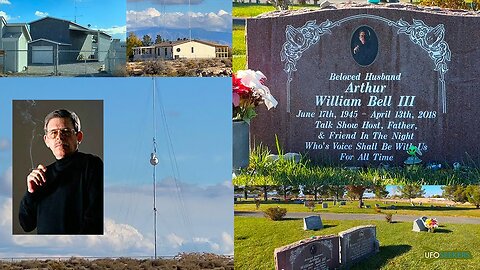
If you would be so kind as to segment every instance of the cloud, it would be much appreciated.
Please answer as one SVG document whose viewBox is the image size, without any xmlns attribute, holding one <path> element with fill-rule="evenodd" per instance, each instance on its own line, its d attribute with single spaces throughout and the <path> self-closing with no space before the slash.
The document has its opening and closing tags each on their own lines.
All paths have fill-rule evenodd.
<svg viewBox="0 0 480 270">
<path fill-rule="evenodd" d="M 104 228 L 104 235 L 73 236 L 69 235 L 17 235 L 13 236 L 13 243 L 18 246 L 25 248 L 44 250 L 44 254 L 48 255 L 52 252 L 60 249 L 64 251 L 65 255 L 72 256 L 117 256 L 120 254 L 142 254 L 149 253 L 153 248 L 153 243 L 147 239 L 135 228 L 127 224 L 120 224 L 111 219 L 105 219 Z"/>
<path fill-rule="evenodd" d="M 153 254 L 154 236 L 153 227 L 152 194 L 151 185 L 131 184 L 127 186 L 107 186 L 105 190 L 105 220 L 104 235 L 100 236 L 36 235 L 11 235 L 12 229 L 12 198 L 0 196 L 0 242 L 4 248 L 0 248 L 0 257 L 63 256 L 139 256 Z M 174 255 L 184 252 L 206 252 L 220 254 L 233 254 L 233 205 L 232 201 L 233 189 L 225 183 L 209 186 L 203 186 L 185 183 L 168 178 L 160 181 L 157 187 L 157 253 L 161 255 Z M 176 187 L 180 187 L 180 192 Z"/>
<path fill-rule="evenodd" d="M 172 246 L 172 247 L 177 248 L 181 246 L 185 241 L 185 240 L 174 233 L 172 233 L 166 236 L 166 237 L 168 241 Z"/>
<path fill-rule="evenodd" d="M 35 11 L 35 16 L 41 17 L 44 18 L 42 17 L 47 17 L 49 14 L 47 12 Z"/>
<path fill-rule="evenodd" d="M 5 196 L 9 197 L 11 196 L 12 188 L 12 168 L 10 165 L 2 175 L 0 175 L 0 196 Z"/>
<path fill-rule="evenodd" d="M 6 198 L 8 199 L 5 199 L 3 204 L 1 205 L 0 206 L 0 228 L 11 225 L 12 219 L 12 199 L 10 198 Z"/>
<path fill-rule="evenodd" d="M 232 235 L 226 232 L 223 232 L 222 235 L 223 244 L 224 248 L 223 254 L 233 254 L 234 250 L 234 241 Z"/>
<path fill-rule="evenodd" d="M 204 0 L 162 0 L 151 0 L 149 2 L 154 3 L 152 4 L 171 5 L 188 5 L 190 1 L 190 4 L 195 5 L 200 4 L 204 2 Z M 127 2 L 145 2 L 145 0 L 127 0 Z"/>
<path fill-rule="evenodd" d="M 12 3 L 8 0 L 0 0 L 0 4 L 5 4 L 9 5 Z"/>
<path fill-rule="evenodd" d="M 229 241 L 229 235 L 233 235 L 233 188 L 225 183 L 220 183 L 216 185 L 206 186 L 175 181 L 171 178 L 166 178 L 158 182 L 156 191 L 157 197 L 156 205 L 157 209 L 157 232 L 160 245 L 158 249 L 161 255 L 174 255 L 181 252 L 211 252 L 219 254 L 233 254 L 233 240 Z M 152 206 L 152 185 L 138 185 L 133 187 L 129 186 L 107 186 L 105 202 L 110 202 L 105 206 L 106 214 L 123 223 L 128 223 L 141 230 L 144 235 L 153 236 L 152 222 L 153 218 Z M 108 205 L 116 205 L 115 209 L 109 208 Z"/>
<path fill-rule="evenodd" d="M 9 150 L 10 146 L 11 145 L 9 140 L 4 138 L 1 138 L 0 141 L 0 151 L 4 151 Z"/>
<path fill-rule="evenodd" d="M 219 32 L 230 31 L 232 22 L 232 18 L 231 14 L 223 10 L 216 12 L 205 13 L 197 12 L 191 12 L 189 17 L 189 13 L 175 12 L 162 14 L 154 8 L 149 8 L 142 11 L 132 11 L 134 10 L 127 11 L 127 28 L 129 31 L 152 27 L 158 27 L 176 29 L 189 29 L 189 19 L 190 21 L 190 25 L 194 28 L 201 28 L 207 31 L 214 31 Z"/>
<path fill-rule="evenodd" d="M 115 26 L 108 28 L 104 28 L 98 29 L 101 31 L 105 32 L 110 35 L 122 34 L 126 34 L 126 26 Z"/>
<path fill-rule="evenodd" d="M 223 232 L 220 237 L 194 237 L 188 240 L 174 233 L 168 235 L 166 238 L 170 247 L 175 249 L 189 251 L 199 251 L 209 253 L 223 254 L 228 255 L 233 254 L 233 238 L 227 233 Z M 230 239 L 225 242 L 225 237 Z"/>
<path fill-rule="evenodd" d="M 3 11 L 0 11 L 0 16 L 5 18 L 6 21 L 8 21 L 12 18 Z"/>
</svg>

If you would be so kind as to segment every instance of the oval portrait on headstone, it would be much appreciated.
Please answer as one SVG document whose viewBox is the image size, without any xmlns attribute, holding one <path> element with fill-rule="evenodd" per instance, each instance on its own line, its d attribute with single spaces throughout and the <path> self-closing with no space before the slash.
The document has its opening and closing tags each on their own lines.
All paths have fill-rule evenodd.
<svg viewBox="0 0 480 270">
<path fill-rule="evenodd" d="M 364 25 L 357 28 L 354 32 L 352 36 L 351 43 L 351 52 L 354 59 L 359 65 L 363 66 L 367 66 L 373 63 L 378 53 L 378 40 L 376 34 L 372 28 L 368 26 Z"/>
</svg>

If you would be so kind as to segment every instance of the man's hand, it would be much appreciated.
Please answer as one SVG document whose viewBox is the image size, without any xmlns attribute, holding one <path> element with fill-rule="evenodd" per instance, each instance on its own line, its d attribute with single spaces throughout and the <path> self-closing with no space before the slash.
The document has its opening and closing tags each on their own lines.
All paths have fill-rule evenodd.
<svg viewBox="0 0 480 270">
<path fill-rule="evenodd" d="M 37 169 L 33 169 L 31 173 L 27 176 L 27 186 L 28 192 L 33 193 L 34 193 L 36 189 L 40 186 L 43 186 L 46 182 L 46 178 L 45 173 L 47 168 L 43 165 L 42 164 L 38 165 Z"/>
</svg>

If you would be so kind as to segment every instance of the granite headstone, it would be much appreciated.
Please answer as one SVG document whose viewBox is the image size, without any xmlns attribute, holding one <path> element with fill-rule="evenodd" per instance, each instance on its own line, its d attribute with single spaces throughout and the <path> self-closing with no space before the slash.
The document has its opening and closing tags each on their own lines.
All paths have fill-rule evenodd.
<svg viewBox="0 0 480 270">
<path fill-rule="evenodd" d="M 424 231 L 428 231 L 428 230 L 425 225 L 424 221 L 420 218 L 413 221 L 413 227 L 412 231 L 419 232 Z"/>
<path fill-rule="evenodd" d="M 334 235 L 330 235 L 328 236 L 316 237 L 304 240 L 285 246 L 275 249 L 274 253 L 275 259 L 275 270 L 286 270 L 313 269 L 317 270 L 337 269 L 340 267 L 339 260 L 339 237 Z"/>
<path fill-rule="evenodd" d="M 379 252 L 379 243 L 376 237 L 376 225 L 366 225 L 364 226 L 358 226 L 345 231 L 339 233 L 340 241 L 340 250 L 341 254 L 340 259 L 342 266 L 347 267 L 352 264 Z"/>
<path fill-rule="evenodd" d="M 262 71 L 268 79 L 267 85 L 279 103 L 276 108 L 268 111 L 262 107 L 258 107 L 258 116 L 252 121 L 251 130 L 252 141 L 276 149 L 276 134 L 283 151 L 305 153 L 316 163 L 335 163 L 350 166 L 389 164 L 401 165 L 408 156 L 405 151 L 414 144 L 423 154 L 422 159 L 425 163 L 440 160 L 450 163 L 480 158 L 480 146 L 477 142 L 480 131 L 480 121 L 476 121 L 480 113 L 480 93 L 479 66 L 480 51 L 476 48 L 480 42 L 480 35 L 476 35 L 480 21 L 480 13 L 473 12 L 436 9 L 405 4 L 380 6 L 346 4 L 327 9 L 273 12 L 248 19 L 246 28 L 248 68 Z"/>
<path fill-rule="evenodd" d="M 323 228 L 323 224 L 320 216 L 318 215 L 311 215 L 313 216 L 308 216 L 304 218 L 303 217 L 304 226 L 304 230 L 318 230 Z"/>
</svg>

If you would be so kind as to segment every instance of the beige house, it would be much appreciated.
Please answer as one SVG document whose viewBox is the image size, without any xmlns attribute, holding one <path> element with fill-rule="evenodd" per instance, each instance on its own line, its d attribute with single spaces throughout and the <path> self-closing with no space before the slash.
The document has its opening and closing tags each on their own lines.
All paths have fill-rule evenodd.
<svg viewBox="0 0 480 270">
<path fill-rule="evenodd" d="M 172 41 L 164 42 L 150 46 L 134 47 L 133 50 L 134 55 L 133 60 L 159 59 L 170 60 L 175 59 L 186 58 L 190 59 L 197 58 L 228 58 L 229 46 L 227 45 L 216 44 L 216 43 L 197 40 L 182 40 L 178 41 Z"/>
</svg>

